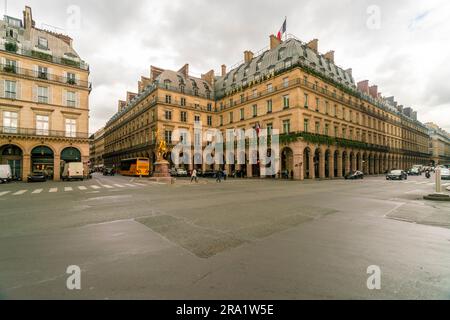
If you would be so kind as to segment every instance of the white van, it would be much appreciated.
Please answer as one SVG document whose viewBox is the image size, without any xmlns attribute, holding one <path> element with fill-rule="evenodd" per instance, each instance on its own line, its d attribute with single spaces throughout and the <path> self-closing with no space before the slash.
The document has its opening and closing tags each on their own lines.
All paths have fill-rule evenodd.
<svg viewBox="0 0 450 320">
<path fill-rule="evenodd" d="M 65 164 L 62 176 L 62 181 L 67 180 L 78 179 L 83 180 L 84 178 L 84 166 L 82 162 L 70 162 L 72 163 L 67 163 Z"/>
<path fill-rule="evenodd" d="M 6 164 L 7 165 L 0 165 L 0 183 L 7 183 L 11 181 L 12 179 L 12 171 L 10 165 Z"/>
</svg>

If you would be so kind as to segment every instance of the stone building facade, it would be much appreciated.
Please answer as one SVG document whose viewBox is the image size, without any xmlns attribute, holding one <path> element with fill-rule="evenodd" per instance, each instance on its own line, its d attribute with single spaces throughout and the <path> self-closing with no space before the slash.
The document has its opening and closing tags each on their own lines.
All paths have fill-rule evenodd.
<svg viewBox="0 0 450 320">
<path fill-rule="evenodd" d="M 429 162 L 428 129 L 417 120 L 417 113 L 398 104 L 393 97 L 383 98 L 377 86 L 369 86 L 368 80 L 355 84 L 351 69 L 344 70 L 334 63 L 334 52 L 319 54 L 318 39 L 305 43 L 292 36 L 282 42 L 272 35 L 269 47 L 255 54 L 250 51 L 244 51 L 244 60 L 228 71 L 224 65 L 219 76 L 212 70 L 198 78 L 189 75 L 189 66 L 185 65 L 178 72 L 152 67 L 149 77 L 142 77 L 138 84 L 138 93 L 128 93 L 126 101 L 119 101 L 118 111 L 105 126 L 105 161 L 107 165 L 118 165 L 121 159 L 142 156 L 155 160 L 155 131 L 163 132 L 167 143 L 173 146 L 172 133 L 177 128 L 186 129 L 193 133 L 194 122 L 201 121 L 206 128 L 217 128 L 221 130 L 256 128 L 279 129 L 281 133 L 280 170 L 287 171 L 297 180 L 341 177 L 351 171 L 360 170 L 368 174 L 379 174 L 393 168 L 405 169 L 414 164 L 425 164 Z M 224 167 L 230 172 L 237 170 L 244 172 L 249 177 L 260 176 L 262 170 L 259 165 L 248 164 L 237 166 L 226 163 Z M 212 169 L 203 164 L 202 170 Z M 193 169 L 193 164 L 186 169 Z"/>
<path fill-rule="evenodd" d="M 25 179 L 33 171 L 45 171 L 51 179 L 59 180 L 61 169 L 65 162 L 76 161 L 89 162 L 89 95 L 92 87 L 88 81 L 89 73 L 88 65 L 82 61 L 73 48 L 71 37 L 36 28 L 31 8 L 26 7 L 23 13 L 23 20 L 7 16 L 0 23 L 0 163 L 11 165 L 15 178 Z"/>
<path fill-rule="evenodd" d="M 434 165 L 450 165 L 450 134 L 444 130 L 434 123 L 425 123 L 429 130 L 430 140 L 430 146 L 431 160 Z"/>
</svg>

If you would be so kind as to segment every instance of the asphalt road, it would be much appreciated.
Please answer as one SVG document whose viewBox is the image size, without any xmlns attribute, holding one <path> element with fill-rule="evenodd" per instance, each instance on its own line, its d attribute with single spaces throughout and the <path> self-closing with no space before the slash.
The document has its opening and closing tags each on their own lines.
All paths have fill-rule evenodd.
<svg viewBox="0 0 450 320">
<path fill-rule="evenodd" d="M 421 197 L 433 191 L 432 180 L 412 176 L 407 182 L 387 181 L 382 177 L 369 177 L 362 181 L 317 181 L 231 180 L 218 184 L 211 180 L 200 180 L 200 184 L 191 184 L 182 179 L 174 185 L 155 184 L 145 179 L 95 176 L 91 181 L 33 184 L 19 183 L 0 186 L 0 298 L 7 299 L 325 299 L 450 299 L 450 204 L 423 201 Z M 81 268 L 81 290 L 68 290 L 66 268 L 74 264 Z M 381 290 L 367 289 L 367 268 L 374 265 L 381 269 Z"/>
</svg>

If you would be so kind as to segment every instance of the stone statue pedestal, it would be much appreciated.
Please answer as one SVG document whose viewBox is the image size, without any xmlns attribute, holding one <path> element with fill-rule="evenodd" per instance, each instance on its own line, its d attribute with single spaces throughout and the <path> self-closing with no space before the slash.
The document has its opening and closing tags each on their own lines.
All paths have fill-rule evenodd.
<svg viewBox="0 0 450 320">
<path fill-rule="evenodd" d="M 162 160 L 155 163 L 153 176 L 150 179 L 150 181 L 165 183 L 169 184 L 173 184 L 175 183 L 175 179 L 171 177 L 169 170 L 169 162 L 165 160 Z"/>
</svg>

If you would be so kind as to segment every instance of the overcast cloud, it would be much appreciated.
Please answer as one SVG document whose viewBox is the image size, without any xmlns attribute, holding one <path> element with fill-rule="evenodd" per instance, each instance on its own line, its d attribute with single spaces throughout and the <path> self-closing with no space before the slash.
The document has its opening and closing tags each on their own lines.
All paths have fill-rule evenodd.
<svg viewBox="0 0 450 320">
<path fill-rule="evenodd" d="M 8 15 L 21 17 L 24 5 L 30 5 L 38 27 L 57 27 L 74 38 L 75 50 L 91 65 L 91 78 L 94 88 L 91 95 L 91 133 L 100 128 L 116 112 L 117 100 L 125 98 L 126 91 L 137 91 L 137 83 L 141 75 L 148 76 L 150 65 L 177 70 L 185 63 L 189 63 L 193 74 L 198 75 L 214 68 L 218 74 L 221 63 L 230 66 L 243 59 L 243 50 L 257 51 L 267 46 L 269 34 L 277 32 L 286 16 L 288 17 L 288 32 L 304 41 L 319 38 L 319 51 L 323 53 L 334 49 L 336 63 L 346 69 L 351 67 L 356 81 L 369 79 L 386 96 L 394 95 L 399 103 L 417 109 L 421 122 L 434 121 L 450 132 L 450 70 L 448 65 L 450 56 L 450 1 L 423 1 L 402 0 L 396 1 L 325 0 L 302 1 L 199 1 L 160 1 L 74 0 L 70 1 L 30 0 L 26 2 L 16 0 L 8 2 Z M 68 29 L 69 15 L 67 11 L 71 5 L 77 5 L 81 10 L 81 25 L 79 29 Z M 380 11 L 379 29 L 368 11 L 374 4 Z"/>
</svg>

